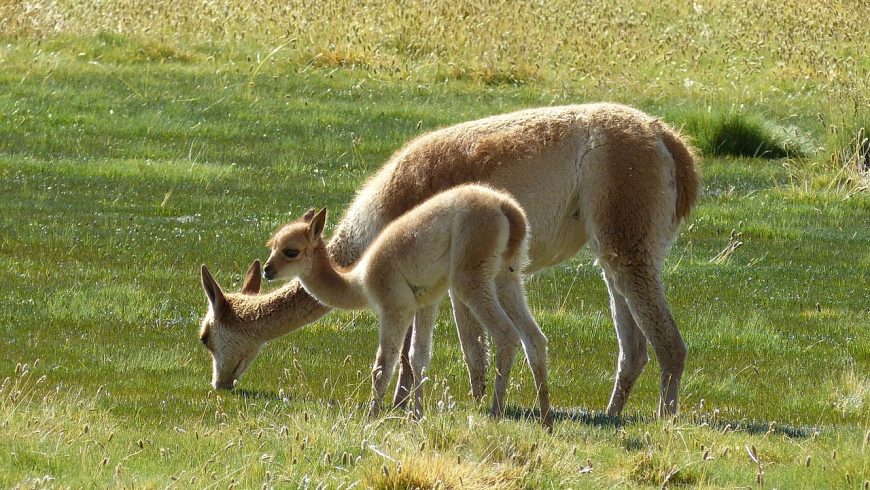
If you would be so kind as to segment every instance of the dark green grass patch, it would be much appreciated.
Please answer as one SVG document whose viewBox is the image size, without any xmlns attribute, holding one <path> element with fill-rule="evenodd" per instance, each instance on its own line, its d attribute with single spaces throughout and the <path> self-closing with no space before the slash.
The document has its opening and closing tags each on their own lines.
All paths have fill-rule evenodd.
<svg viewBox="0 0 870 490">
<path fill-rule="evenodd" d="M 703 111 L 682 111 L 669 117 L 677 126 L 682 125 L 684 131 L 693 138 L 693 142 L 705 155 L 716 156 L 729 156 L 774 159 L 789 157 L 804 157 L 814 153 L 812 138 L 796 126 L 777 124 L 758 115 L 742 111 L 720 109 Z"/>
</svg>

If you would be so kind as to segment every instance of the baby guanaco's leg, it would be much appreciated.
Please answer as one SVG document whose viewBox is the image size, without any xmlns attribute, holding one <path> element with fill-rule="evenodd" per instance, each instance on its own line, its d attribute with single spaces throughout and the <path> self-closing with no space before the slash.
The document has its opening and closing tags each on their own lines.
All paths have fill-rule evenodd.
<svg viewBox="0 0 870 490">
<path fill-rule="evenodd" d="M 373 418 L 379 416 L 387 388 L 392 378 L 393 372 L 403 346 L 405 334 L 409 329 L 415 313 L 414 309 L 398 308 L 394 309 L 384 309 L 379 312 L 380 319 L 379 340 L 379 345 L 372 372 L 373 397 L 368 416 Z"/>
<path fill-rule="evenodd" d="M 414 322 L 412 346 L 410 352 L 410 362 L 413 373 L 413 383 L 411 391 L 413 395 L 414 402 L 413 413 L 416 418 L 421 418 L 423 414 L 423 384 L 428 372 L 432 351 L 433 333 L 438 304 L 424 307 L 417 311 Z"/>
<path fill-rule="evenodd" d="M 527 304 L 521 276 L 512 273 L 499 278 L 498 285 L 499 301 L 513 323 L 522 344 L 529 365 L 532 371 L 541 413 L 541 421 L 547 428 L 552 428 L 552 415 L 550 408 L 548 381 L 547 354 L 547 339 L 533 318 Z"/>
</svg>

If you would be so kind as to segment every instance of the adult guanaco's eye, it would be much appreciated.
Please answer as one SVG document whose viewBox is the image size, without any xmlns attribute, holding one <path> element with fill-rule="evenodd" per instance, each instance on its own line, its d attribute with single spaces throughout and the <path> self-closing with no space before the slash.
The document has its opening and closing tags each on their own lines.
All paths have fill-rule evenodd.
<svg viewBox="0 0 870 490">
<path fill-rule="evenodd" d="M 295 249 L 284 249 L 283 254 L 286 258 L 290 259 L 294 259 L 299 255 L 299 251 Z"/>
</svg>

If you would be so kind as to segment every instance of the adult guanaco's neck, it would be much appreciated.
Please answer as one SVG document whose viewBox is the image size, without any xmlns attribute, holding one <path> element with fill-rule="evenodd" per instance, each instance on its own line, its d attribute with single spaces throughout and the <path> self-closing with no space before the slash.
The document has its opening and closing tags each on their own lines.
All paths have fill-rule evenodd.
<svg viewBox="0 0 870 490">
<path fill-rule="evenodd" d="M 231 302 L 234 315 L 238 321 L 237 325 L 249 336 L 263 342 L 277 338 L 317 320 L 332 309 L 322 304 L 305 290 L 300 281 L 294 280 L 278 289 L 262 295 L 230 294 L 227 298 Z"/>
<path fill-rule="evenodd" d="M 294 280 L 281 287 L 268 293 L 254 296 L 246 295 L 232 295 L 233 310 L 241 323 L 240 327 L 249 335 L 263 343 L 290 333 L 319 319 L 331 311 L 333 307 L 326 305 L 306 290 L 300 280 Z M 354 258 L 347 252 L 354 252 L 354 248 L 339 240 L 339 246 L 331 242 L 329 252 L 324 254 L 336 256 L 337 260 L 352 263 Z M 367 302 L 362 301 L 360 306 L 353 309 L 365 308 Z M 331 265 L 330 258 L 326 257 L 327 265 Z M 337 270 L 332 272 L 338 274 Z"/>
<path fill-rule="evenodd" d="M 322 241 L 319 246 L 315 248 L 312 267 L 308 273 L 300 277 L 302 284 L 316 299 L 330 307 L 342 309 L 363 309 L 368 307 L 368 301 L 358 280 L 355 269 L 339 270 L 332 262 Z"/>
</svg>

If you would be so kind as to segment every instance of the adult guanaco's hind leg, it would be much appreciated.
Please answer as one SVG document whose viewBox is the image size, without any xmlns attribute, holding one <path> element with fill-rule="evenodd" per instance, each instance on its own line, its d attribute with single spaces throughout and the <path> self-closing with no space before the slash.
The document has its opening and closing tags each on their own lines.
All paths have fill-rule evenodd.
<svg viewBox="0 0 870 490">
<path fill-rule="evenodd" d="M 658 412 L 660 418 L 677 413 L 679 388 L 687 355 L 687 347 L 672 316 L 664 295 L 664 289 L 659 268 L 647 265 L 604 264 L 609 287 L 614 286 L 624 299 L 626 304 L 637 327 L 646 339 L 652 345 L 661 370 L 660 379 L 660 398 Z M 617 318 L 618 332 L 626 335 L 625 344 L 635 357 L 626 363 L 634 363 L 633 370 L 637 371 L 642 359 L 638 359 L 641 342 L 637 338 L 628 321 L 621 322 Z M 621 386 L 618 374 L 616 385 L 626 392 L 621 397 L 626 397 L 630 389 L 629 376 L 625 377 L 626 383 Z M 618 413 L 618 401 L 612 406 L 614 414 Z M 636 379 L 638 373 L 632 371 L 631 375 Z M 624 314 L 617 310 L 617 317 Z"/>
<path fill-rule="evenodd" d="M 451 291 L 450 296 L 453 313 L 461 348 L 469 375 L 471 392 L 474 401 L 479 403 L 485 394 L 488 365 L 489 361 L 487 333 L 465 304 L 456 298 L 455 294 Z"/>
<path fill-rule="evenodd" d="M 604 276 L 610 297 L 610 307 L 618 341 L 619 349 L 614 387 L 608 404 L 606 413 L 610 416 L 616 416 L 620 415 L 637 379 L 648 362 L 647 343 L 643 333 L 637 325 L 633 317 L 625 298 L 615 285 L 615 279 L 605 271 Z"/>
</svg>

